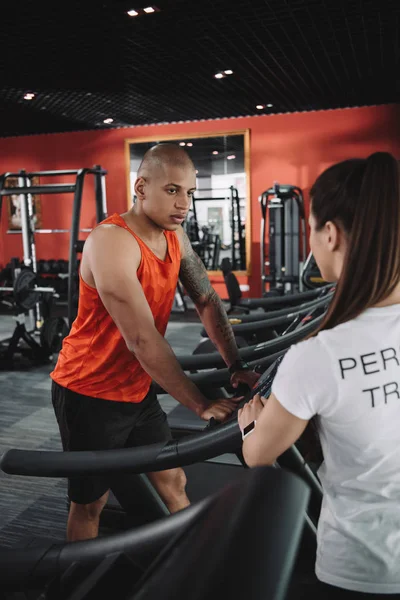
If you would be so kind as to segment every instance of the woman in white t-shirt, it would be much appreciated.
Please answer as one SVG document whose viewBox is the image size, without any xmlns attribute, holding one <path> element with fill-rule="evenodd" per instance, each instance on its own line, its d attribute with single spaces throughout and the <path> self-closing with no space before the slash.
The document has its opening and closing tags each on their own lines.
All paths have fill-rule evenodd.
<svg viewBox="0 0 400 600">
<path fill-rule="evenodd" d="M 310 246 L 324 279 L 337 283 L 335 294 L 323 323 L 312 337 L 291 347 L 280 365 L 268 400 L 257 396 L 240 411 L 238 419 L 241 430 L 251 431 L 243 440 L 243 455 L 249 467 L 273 464 L 278 457 L 300 438 L 310 419 L 314 418 L 319 434 L 324 459 L 318 472 L 324 490 L 322 507 L 318 525 L 316 571 L 319 598 L 400 598 L 400 199 L 399 168 L 396 159 L 388 153 L 375 153 L 367 159 L 348 160 L 332 166 L 320 175 L 311 189 Z"/>
</svg>

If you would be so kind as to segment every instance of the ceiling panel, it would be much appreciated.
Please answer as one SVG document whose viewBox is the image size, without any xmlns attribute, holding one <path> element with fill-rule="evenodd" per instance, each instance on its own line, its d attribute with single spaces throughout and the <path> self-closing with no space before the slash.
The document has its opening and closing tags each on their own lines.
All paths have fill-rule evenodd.
<svg viewBox="0 0 400 600">
<path fill-rule="evenodd" d="M 2 8 L 0 27 L 3 50 L 0 54 L 0 137 L 8 136 L 140 125 L 155 123 L 302 111 L 392 103 L 400 101 L 399 34 L 400 0 L 245 0 L 234 3 L 230 0 L 156 0 L 157 12 L 132 18 L 127 15 L 127 9 L 140 9 L 149 5 L 139 1 L 74 1 L 50 4 L 17 0 Z M 214 74 L 231 69 L 234 73 L 217 80 Z M 35 93 L 33 100 L 24 100 L 26 92 Z M 113 123 L 105 124 L 105 118 L 113 118 Z M 265 106 L 261 111 L 255 107 L 259 104 Z"/>
</svg>

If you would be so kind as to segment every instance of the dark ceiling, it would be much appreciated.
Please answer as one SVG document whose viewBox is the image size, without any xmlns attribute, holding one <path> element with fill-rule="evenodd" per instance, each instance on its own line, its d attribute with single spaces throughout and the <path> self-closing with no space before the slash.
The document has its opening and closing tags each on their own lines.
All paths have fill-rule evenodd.
<svg viewBox="0 0 400 600">
<path fill-rule="evenodd" d="M 0 137 L 31 134 L 118 127 L 145 124 L 393 103 L 400 101 L 399 34 L 400 0 L 154 0 L 155 4 L 141 0 L 117 1 L 70 0 L 66 2 L 10 1 L 2 4 L 0 24 L 2 47 L 0 58 Z M 129 17 L 126 10 L 155 6 L 160 9 L 156 13 Z M 217 80 L 213 75 L 230 69 L 234 73 Z M 32 101 L 23 99 L 27 91 L 36 94 Z M 103 123 L 106 118 L 114 118 L 111 124 Z M 261 111 L 256 108 L 257 104 L 266 106 Z"/>
</svg>

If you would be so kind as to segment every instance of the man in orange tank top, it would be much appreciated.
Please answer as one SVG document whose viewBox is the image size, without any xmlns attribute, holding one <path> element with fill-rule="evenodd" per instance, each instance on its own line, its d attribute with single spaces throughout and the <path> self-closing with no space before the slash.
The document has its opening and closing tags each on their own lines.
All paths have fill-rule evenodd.
<svg viewBox="0 0 400 600">
<path fill-rule="evenodd" d="M 171 439 L 170 429 L 151 385 L 153 380 L 177 400 L 207 421 L 212 417 L 222 421 L 234 411 L 237 399 L 208 400 L 184 373 L 164 336 L 173 303 L 178 277 L 193 301 L 210 338 L 230 369 L 233 385 L 243 382 L 253 386 L 258 377 L 240 359 L 232 330 L 223 304 L 211 285 L 205 268 L 181 226 L 187 214 L 196 185 L 195 167 L 185 151 L 175 144 L 159 144 L 147 151 L 139 168 L 135 185 L 136 203 L 126 214 L 111 216 L 93 230 L 85 243 L 80 270 L 80 290 L 78 315 L 64 343 L 52 375 L 52 399 L 65 451 L 110 449 L 149 444 Z M 89 476 L 69 480 L 70 509 L 67 528 L 67 540 L 72 541 L 97 537 L 100 514 L 106 503 L 112 482 L 109 477 Z M 147 475 L 171 512 L 176 512 L 190 504 L 185 491 L 186 479 L 183 469 L 177 468 Z"/>
</svg>

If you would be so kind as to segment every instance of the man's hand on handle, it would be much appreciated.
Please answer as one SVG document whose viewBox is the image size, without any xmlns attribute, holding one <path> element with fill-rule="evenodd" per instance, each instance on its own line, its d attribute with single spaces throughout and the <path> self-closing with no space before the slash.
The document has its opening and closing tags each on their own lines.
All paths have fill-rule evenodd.
<svg viewBox="0 0 400 600">
<path fill-rule="evenodd" d="M 228 418 L 236 409 L 238 403 L 245 397 L 241 395 L 228 398 L 220 399 L 209 404 L 207 408 L 200 414 L 201 418 L 208 421 L 212 418 L 220 422 L 222 422 Z M 235 371 L 234 371 L 231 377 L 231 385 L 235 388 L 241 387 L 240 388 L 241 393 L 243 388 L 247 388 L 252 389 L 256 382 L 258 381 L 260 374 L 247 369 L 240 369 Z"/>
<path fill-rule="evenodd" d="M 244 398 L 242 397 L 233 397 L 214 401 L 200 414 L 201 418 L 208 421 L 212 418 L 220 422 L 222 422 L 228 418 L 235 410 L 237 408 L 237 404 Z"/>
<path fill-rule="evenodd" d="M 232 374 L 230 382 L 233 387 L 236 388 L 241 384 L 246 384 L 251 390 L 260 377 L 260 374 L 254 371 L 250 370 L 237 370 Z"/>
</svg>

